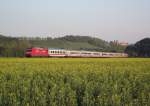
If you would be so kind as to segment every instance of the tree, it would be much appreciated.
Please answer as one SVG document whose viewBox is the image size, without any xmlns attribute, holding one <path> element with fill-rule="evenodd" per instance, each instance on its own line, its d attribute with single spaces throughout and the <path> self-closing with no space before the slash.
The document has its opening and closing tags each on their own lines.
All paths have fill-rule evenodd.
<svg viewBox="0 0 150 106">
<path fill-rule="evenodd" d="M 146 38 L 144 39 L 143 39 L 137 42 L 135 45 L 137 49 L 138 56 L 143 57 L 150 57 L 150 38 Z"/>
<path fill-rule="evenodd" d="M 130 45 L 125 49 L 125 53 L 126 53 L 131 57 L 137 57 L 138 56 L 135 45 Z"/>
<path fill-rule="evenodd" d="M 150 57 L 150 38 L 145 38 L 139 41 L 135 44 L 134 45 L 130 45 L 126 48 L 125 52 L 129 54 L 129 56 L 133 56 L 136 57 L 134 56 L 138 57 L 136 56 L 141 57 Z"/>
</svg>

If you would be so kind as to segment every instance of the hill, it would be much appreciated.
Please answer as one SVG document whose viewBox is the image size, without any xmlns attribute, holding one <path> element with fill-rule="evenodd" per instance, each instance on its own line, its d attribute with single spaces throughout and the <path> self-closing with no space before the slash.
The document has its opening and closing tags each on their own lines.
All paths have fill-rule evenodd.
<svg viewBox="0 0 150 106">
<path fill-rule="evenodd" d="M 67 36 L 56 38 L 48 38 L 50 37 L 46 38 L 23 38 L 23 40 L 28 40 L 32 46 L 37 47 L 44 47 L 61 48 L 67 49 L 82 50 L 88 50 L 101 51 L 122 52 L 124 51 L 125 47 L 118 45 L 113 44 L 98 38 L 87 36 L 79 36 L 67 35 Z"/>
<path fill-rule="evenodd" d="M 76 50 L 85 49 L 105 49 L 107 47 L 108 43 L 109 42 L 106 42 L 100 39 L 96 38 L 94 38 L 86 36 L 63 36 L 65 37 L 53 38 L 55 39 L 50 38 L 44 39 L 37 38 L 29 40 L 29 42 L 33 45 L 31 46 L 46 47 L 60 48 L 71 49 L 78 49 Z"/>
</svg>

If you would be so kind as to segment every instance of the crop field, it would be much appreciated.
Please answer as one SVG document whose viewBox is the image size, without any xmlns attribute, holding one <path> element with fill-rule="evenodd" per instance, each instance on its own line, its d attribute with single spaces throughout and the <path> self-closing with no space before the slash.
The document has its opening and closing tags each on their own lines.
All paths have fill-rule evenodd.
<svg viewBox="0 0 150 106">
<path fill-rule="evenodd" d="M 0 106 L 150 106 L 150 59 L 138 58 L 1 58 L 0 61 Z"/>
</svg>

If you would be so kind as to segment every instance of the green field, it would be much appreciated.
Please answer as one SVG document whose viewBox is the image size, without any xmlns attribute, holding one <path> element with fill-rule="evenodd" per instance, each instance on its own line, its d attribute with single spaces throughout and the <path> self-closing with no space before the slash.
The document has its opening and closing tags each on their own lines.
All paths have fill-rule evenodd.
<svg viewBox="0 0 150 106">
<path fill-rule="evenodd" d="M 1 58 L 0 61 L 0 106 L 150 106 L 150 59 L 146 59 L 118 58 L 94 58 L 71 58 L 29 58 Z"/>
</svg>

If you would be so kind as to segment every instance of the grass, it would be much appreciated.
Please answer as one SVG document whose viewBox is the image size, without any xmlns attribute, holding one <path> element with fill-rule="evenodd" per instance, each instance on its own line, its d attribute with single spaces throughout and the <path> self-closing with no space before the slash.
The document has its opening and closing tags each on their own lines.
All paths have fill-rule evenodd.
<svg viewBox="0 0 150 106">
<path fill-rule="evenodd" d="M 47 105 L 54 106 L 122 106 L 149 106 L 150 102 L 150 59 L 142 58 L 1 58 L 0 61 L 0 106 L 49 106 Z"/>
</svg>

